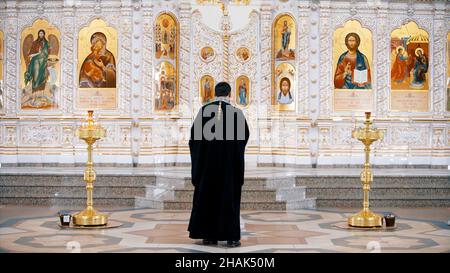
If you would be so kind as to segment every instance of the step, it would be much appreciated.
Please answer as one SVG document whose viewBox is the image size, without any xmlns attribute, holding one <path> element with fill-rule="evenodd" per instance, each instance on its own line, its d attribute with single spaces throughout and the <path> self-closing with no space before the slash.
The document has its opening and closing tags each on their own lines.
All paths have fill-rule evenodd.
<svg viewBox="0 0 450 273">
<path fill-rule="evenodd" d="M 306 191 L 305 187 L 297 187 L 293 188 L 265 189 L 257 188 L 242 188 L 242 200 L 255 201 L 259 201 L 274 200 L 278 201 L 289 200 L 300 200 L 304 199 L 306 195 Z M 151 186 L 146 186 L 146 192 L 145 197 L 150 199 L 159 200 L 192 201 L 194 192 L 194 188 L 183 189 L 163 187 L 161 186 Z"/>
<path fill-rule="evenodd" d="M 391 199 L 395 200 L 408 199 L 419 197 L 422 199 L 428 198 L 429 199 L 450 199 L 450 188 L 372 188 L 370 192 L 370 198 L 379 199 Z M 306 196 L 311 197 L 316 197 L 319 199 L 363 199 L 363 192 L 361 187 L 345 188 L 324 188 L 306 187 Z"/>
<path fill-rule="evenodd" d="M 83 175 L 14 175 L 2 174 L 0 177 L 0 186 L 55 186 L 61 185 L 68 186 L 85 186 L 85 182 L 83 180 Z M 154 185 L 156 180 L 156 176 L 133 176 L 129 175 L 127 176 L 97 175 L 96 180 L 93 187 L 98 186 L 137 186 Z"/>
<path fill-rule="evenodd" d="M 282 201 L 265 202 L 247 201 L 241 201 L 241 210 L 275 210 L 282 211 L 292 209 L 315 208 L 315 198 L 309 198 L 303 200 L 290 202 Z M 188 210 L 192 209 L 192 201 L 171 201 L 151 200 L 144 197 L 136 197 L 135 202 L 135 207 L 140 208 L 151 208 L 155 209 L 176 210 Z"/>
<path fill-rule="evenodd" d="M 83 180 L 83 175 L 38 174 L 28 175 L 16 175 L 2 174 L 0 177 L 0 204 L 17 204 L 47 206 L 59 205 L 64 206 L 78 206 L 82 207 L 86 205 L 86 184 Z M 105 206 L 134 206 L 134 197 L 137 195 L 145 195 L 145 185 L 151 185 L 155 183 L 155 176 L 125 175 L 97 175 L 97 179 L 94 183 L 94 205 L 97 204 Z"/>
<path fill-rule="evenodd" d="M 374 180 L 370 186 L 374 188 L 378 187 L 391 188 L 399 188 L 436 187 L 450 188 L 450 181 L 448 177 L 436 176 L 402 177 L 374 176 Z M 328 176 L 318 176 L 314 177 L 296 177 L 296 185 L 309 187 L 340 188 L 361 187 L 361 182 L 359 177 L 349 176 L 340 177 Z"/>
<path fill-rule="evenodd" d="M 85 186 L 8 186 L 6 187 L 0 187 L 0 198 L 10 197 L 47 198 L 55 197 L 60 198 L 81 198 L 86 197 L 86 190 Z M 107 198 L 133 198 L 137 195 L 145 195 L 145 187 L 141 186 L 130 187 L 116 186 L 100 186 L 96 185 L 94 188 L 94 198 L 98 198 L 102 197 Z"/>
<path fill-rule="evenodd" d="M 450 199 L 432 199 L 434 200 L 426 199 L 419 199 L 400 199 L 396 200 L 388 199 L 370 199 L 370 208 L 383 207 L 396 207 L 400 208 L 409 207 L 450 207 Z M 333 208 L 337 207 L 356 208 L 362 208 L 362 199 L 316 199 L 316 208 Z"/>
<path fill-rule="evenodd" d="M 0 200 L 0 205 L 25 205 L 48 206 L 75 206 L 83 209 L 86 205 L 86 197 L 82 198 L 72 198 L 68 197 L 62 198 L 56 198 L 44 197 L 40 198 L 18 197 L 2 197 Z M 135 198 L 104 198 L 100 197 L 98 198 L 94 197 L 94 207 L 99 206 L 130 207 L 134 207 L 135 202 Z"/>
<path fill-rule="evenodd" d="M 244 180 L 243 188 L 253 188 L 251 189 L 259 188 L 263 189 L 266 188 L 271 189 L 275 188 L 290 187 L 295 187 L 295 177 L 279 178 L 270 178 L 250 177 L 246 177 Z M 190 177 L 172 177 L 164 176 L 166 177 L 157 176 L 155 185 L 160 186 L 168 187 L 189 189 L 193 189 L 192 180 Z"/>
</svg>

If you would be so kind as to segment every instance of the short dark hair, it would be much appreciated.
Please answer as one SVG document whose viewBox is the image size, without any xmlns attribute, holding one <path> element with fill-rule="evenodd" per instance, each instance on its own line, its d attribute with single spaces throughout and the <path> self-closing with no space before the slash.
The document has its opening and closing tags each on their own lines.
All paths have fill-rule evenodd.
<svg viewBox="0 0 450 273">
<path fill-rule="evenodd" d="M 219 82 L 215 87 L 215 95 L 216 97 L 227 96 L 230 94 L 231 90 L 231 86 L 226 82 Z"/>
</svg>

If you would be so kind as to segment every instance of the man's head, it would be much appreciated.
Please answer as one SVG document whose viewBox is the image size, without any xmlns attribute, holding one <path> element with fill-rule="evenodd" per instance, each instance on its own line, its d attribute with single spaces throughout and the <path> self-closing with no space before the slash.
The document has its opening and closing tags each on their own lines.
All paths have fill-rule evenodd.
<svg viewBox="0 0 450 273">
<path fill-rule="evenodd" d="M 360 38 L 358 34 L 353 32 L 352 33 L 348 33 L 345 38 L 345 43 L 348 49 L 351 50 L 357 50 L 360 44 Z"/>
<path fill-rule="evenodd" d="M 230 95 L 231 90 L 231 86 L 226 82 L 219 82 L 215 87 L 215 96 L 218 97 L 226 97 Z"/>
<path fill-rule="evenodd" d="M 285 95 L 290 91 L 291 85 L 289 78 L 285 77 L 281 79 L 280 84 L 280 88 L 281 92 Z"/>
</svg>

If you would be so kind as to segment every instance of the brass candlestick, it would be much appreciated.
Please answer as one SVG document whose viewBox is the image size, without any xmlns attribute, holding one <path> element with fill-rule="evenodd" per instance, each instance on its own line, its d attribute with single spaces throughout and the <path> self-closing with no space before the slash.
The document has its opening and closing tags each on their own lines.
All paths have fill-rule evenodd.
<svg viewBox="0 0 450 273">
<path fill-rule="evenodd" d="M 348 225 L 356 227 L 382 227 L 382 216 L 378 214 L 372 212 L 369 208 L 369 198 L 370 184 L 373 180 L 373 173 L 372 173 L 369 161 L 370 157 L 370 145 L 374 142 L 378 140 L 383 138 L 383 132 L 380 130 L 369 128 L 373 124 L 370 120 L 371 112 L 365 112 L 365 127 L 356 129 L 352 131 L 352 137 L 356 138 L 364 144 L 365 148 L 365 162 L 363 171 L 361 173 L 360 177 L 363 184 L 363 191 L 364 195 L 363 208 L 360 212 L 348 218 Z"/>
<path fill-rule="evenodd" d="M 86 182 L 87 200 L 87 205 L 86 209 L 73 216 L 73 224 L 80 226 L 99 226 L 107 224 L 108 217 L 106 214 L 100 213 L 95 210 L 93 206 L 93 184 L 96 178 L 96 173 L 93 167 L 92 157 L 93 145 L 96 141 L 106 136 L 106 130 L 102 127 L 96 124 L 93 118 L 93 110 L 88 111 L 87 123 L 83 125 L 78 129 L 76 133 L 79 138 L 84 140 L 88 144 L 87 148 L 88 154 L 88 159 L 85 171 L 84 172 L 84 181 Z"/>
</svg>

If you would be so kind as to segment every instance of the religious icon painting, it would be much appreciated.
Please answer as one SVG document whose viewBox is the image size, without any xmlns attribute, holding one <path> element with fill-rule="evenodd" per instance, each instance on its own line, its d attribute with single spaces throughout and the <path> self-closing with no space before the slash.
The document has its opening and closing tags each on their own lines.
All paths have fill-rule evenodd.
<svg viewBox="0 0 450 273">
<path fill-rule="evenodd" d="M 249 106 L 250 102 L 250 89 L 251 91 L 250 81 L 248 77 L 244 75 L 240 75 L 236 80 L 235 91 L 236 92 L 235 96 L 236 104 L 241 107 L 245 108 L 245 107 Z"/>
<path fill-rule="evenodd" d="M 390 76 L 391 80 L 391 95 L 390 99 L 391 105 L 391 111 L 408 112 L 428 112 L 428 100 L 429 94 L 428 90 L 429 66 L 429 34 L 424 30 L 419 28 L 415 22 L 412 21 L 399 27 L 391 32 L 390 48 L 391 70 Z"/>
<path fill-rule="evenodd" d="M 157 65 L 155 73 L 156 79 L 155 86 L 154 103 L 154 107 L 155 111 L 173 111 L 178 104 L 178 95 L 177 80 L 176 69 L 170 62 L 164 61 Z"/>
<path fill-rule="evenodd" d="M 296 81 L 295 78 L 296 73 L 293 65 L 289 63 L 282 63 L 276 68 L 275 79 L 275 91 L 272 95 L 272 104 L 279 110 L 295 110 Z"/>
<path fill-rule="evenodd" d="M 296 81 L 297 75 L 295 67 L 297 46 L 296 42 L 297 36 L 297 25 L 292 15 L 285 13 L 277 16 L 274 21 L 272 27 L 272 100 L 272 109 L 276 111 L 296 111 Z"/>
<path fill-rule="evenodd" d="M 104 21 L 100 19 L 95 19 L 88 26 L 81 29 L 78 36 L 78 85 L 77 108 L 82 109 L 102 109 L 107 110 L 116 109 L 118 104 L 117 93 L 117 67 L 118 39 L 117 30 L 109 25 Z"/>
<path fill-rule="evenodd" d="M 58 108 L 58 100 L 60 91 L 60 31 L 46 20 L 38 19 L 31 26 L 24 29 L 21 34 L 21 58 L 20 83 L 21 93 L 21 110 L 54 109 Z"/>
<path fill-rule="evenodd" d="M 173 15 L 168 13 L 163 13 L 158 16 L 155 22 L 154 28 L 155 50 L 155 58 L 158 59 L 162 58 L 174 60 L 177 58 L 178 36 L 179 28 L 178 23 Z"/>
<path fill-rule="evenodd" d="M 245 47 L 241 47 L 236 50 L 236 58 L 242 63 L 243 63 L 247 62 L 250 58 L 251 57 L 249 49 Z"/>
<path fill-rule="evenodd" d="M 215 55 L 214 49 L 212 47 L 206 46 L 207 47 L 203 47 L 200 51 L 200 57 L 202 61 L 207 63 L 210 62 L 214 59 Z"/>
<path fill-rule="evenodd" d="M 372 76 L 372 33 L 369 29 L 362 27 L 359 21 L 351 20 L 345 23 L 343 27 L 336 29 L 333 36 L 333 108 L 335 112 L 359 112 L 372 111 L 373 107 Z"/>
<path fill-rule="evenodd" d="M 200 82 L 199 90 L 200 94 L 199 95 L 201 104 L 205 104 L 210 102 L 214 99 L 215 95 L 214 92 L 215 82 L 213 77 L 209 75 L 205 75 L 201 77 Z"/>
<path fill-rule="evenodd" d="M 275 59 L 279 61 L 295 60 L 296 44 L 296 33 L 297 29 L 296 24 L 292 16 L 288 14 L 282 14 L 275 19 L 273 26 L 273 39 Z"/>
<path fill-rule="evenodd" d="M 179 51 L 179 23 L 175 16 L 171 13 L 167 12 L 163 12 L 158 15 L 154 23 L 155 50 L 154 61 L 155 64 L 153 73 L 154 77 L 153 110 L 155 112 L 171 112 L 178 109 L 178 101 L 179 97 L 178 90 L 178 73 Z"/>
</svg>

